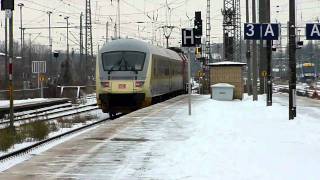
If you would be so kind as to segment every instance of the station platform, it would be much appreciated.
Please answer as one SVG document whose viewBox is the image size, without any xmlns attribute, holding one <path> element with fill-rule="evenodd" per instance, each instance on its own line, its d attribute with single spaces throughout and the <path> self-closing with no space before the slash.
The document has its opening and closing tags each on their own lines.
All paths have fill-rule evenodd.
<svg viewBox="0 0 320 180">
<path fill-rule="evenodd" d="M 28 160 L 0 173 L 0 179 L 105 179 L 112 180 L 159 179 L 163 180 L 174 179 L 193 179 L 197 180 L 208 179 L 233 180 L 237 179 L 254 180 L 282 180 L 320 179 L 320 174 L 318 170 L 320 159 L 320 133 L 319 129 L 320 123 L 318 119 L 307 116 L 307 112 L 312 110 L 314 114 L 320 115 L 320 110 L 313 107 L 305 107 L 298 110 L 298 118 L 289 122 L 287 115 L 287 106 L 280 103 L 287 100 L 285 96 L 274 97 L 275 102 L 272 107 L 265 107 L 265 97 L 259 96 L 260 101 L 253 102 L 251 97 L 246 96 L 243 100 L 227 101 L 217 101 L 210 99 L 210 96 L 192 95 L 192 115 L 188 116 L 188 97 L 184 95 L 169 100 L 134 112 L 103 124 L 92 130 L 77 136 L 54 147 Z"/>
<path fill-rule="evenodd" d="M 71 100 L 67 98 L 53 98 L 47 99 L 37 98 L 39 99 L 15 100 L 14 103 L 14 112 L 18 112 L 32 110 L 50 106 L 52 106 L 67 103 Z M 8 114 L 10 112 L 9 105 L 9 101 L 7 100 L 1 100 L 0 103 L 0 117 L 4 115 L 4 114 Z"/>
</svg>

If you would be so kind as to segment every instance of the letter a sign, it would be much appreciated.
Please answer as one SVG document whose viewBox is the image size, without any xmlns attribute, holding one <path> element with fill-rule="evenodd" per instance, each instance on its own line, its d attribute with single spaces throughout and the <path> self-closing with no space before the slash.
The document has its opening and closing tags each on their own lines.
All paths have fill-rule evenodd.
<svg viewBox="0 0 320 180">
<path fill-rule="evenodd" d="M 194 28 L 184 28 L 186 29 L 182 29 L 182 47 L 194 47 L 195 45 L 195 39 L 194 32 Z"/>
<path fill-rule="evenodd" d="M 245 23 L 244 26 L 244 39 L 249 40 L 278 40 L 280 32 L 280 28 L 279 24 L 272 23 L 266 24 L 259 24 Z"/>
<path fill-rule="evenodd" d="M 317 24 L 306 24 L 306 39 L 309 40 L 320 40 L 320 25 L 319 23 Z"/>
<path fill-rule="evenodd" d="M 265 40 L 278 40 L 280 28 L 279 30 L 279 24 L 276 24 L 272 23 L 270 24 L 262 24 L 262 39 Z"/>
</svg>

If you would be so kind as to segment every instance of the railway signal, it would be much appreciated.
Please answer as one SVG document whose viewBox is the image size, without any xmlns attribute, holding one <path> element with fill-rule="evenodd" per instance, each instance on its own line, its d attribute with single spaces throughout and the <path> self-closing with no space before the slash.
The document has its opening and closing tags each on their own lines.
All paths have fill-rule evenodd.
<svg viewBox="0 0 320 180">
<path fill-rule="evenodd" d="M 195 13 L 194 28 L 195 43 L 196 45 L 200 45 L 201 43 L 201 37 L 203 33 L 202 28 L 203 30 L 202 26 L 201 11 L 196 11 Z"/>
<path fill-rule="evenodd" d="M 195 50 L 195 54 L 197 59 L 200 59 L 202 56 L 202 48 L 200 47 L 196 47 Z"/>
<path fill-rule="evenodd" d="M 14 0 L 0 0 L 1 2 L 1 10 L 3 11 L 8 10 L 12 10 L 10 11 L 14 10 Z"/>
<path fill-rule="evenodd" d="M 201 11 L 196 11 L 195 14 L 194 26 L 195 30 L 195 36 L 199 36 L 201 37 L 203 35 L 202 26 Z"/>
<path fill-rule="evenodd" d="M 43 83 L 44 79 L 41 74 L 47 73 L 46 72 L 46 62 L 44 61 L 32 61 L 32 73 L 34 73 L 38 75 L 38 88 L 40 88 L 41 92 L 41 97 L 42 99 L 44 95 L 43 94 Z"/>
</svg>

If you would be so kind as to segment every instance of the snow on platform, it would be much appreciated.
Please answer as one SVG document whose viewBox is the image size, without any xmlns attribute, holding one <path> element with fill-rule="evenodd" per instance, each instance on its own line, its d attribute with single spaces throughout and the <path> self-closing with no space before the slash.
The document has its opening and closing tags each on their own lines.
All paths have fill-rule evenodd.
<svg viewBox="0 0 320 180">
<path fill-rule="evenodd" d="M 308 115 L 309 111 L 320 116 L 320 108 L 305 106 L 298 110 L 298 117 L 293 121 L 288 121 L 288 108 L 285 103 L 288 99 L 281 95 L 274 97 L 274 103 L 272 107 L 266 107 L 264 97 L 259 97 L 261 101 L 252 103 L 252 97 L 245 97 L 243 101 L 214 101 L 207 96 L 193 95 L 192 116 L 188 116 L 187 105 L 187 96 L 181 96 L 159 104 L 140 110 L 104 124 L 88 133 L 78 136 L 10 169 L 0 173 L 0 179 L 60 179 L 113 179 L 117 180 L 138 179 L 158 179 L 169 180 L 173 179 L 218 180 L 299 180 L 304 179 L 315 180 L 320 178 L 319 168 L 320 164 L 320 120 Z"/>
</svg>

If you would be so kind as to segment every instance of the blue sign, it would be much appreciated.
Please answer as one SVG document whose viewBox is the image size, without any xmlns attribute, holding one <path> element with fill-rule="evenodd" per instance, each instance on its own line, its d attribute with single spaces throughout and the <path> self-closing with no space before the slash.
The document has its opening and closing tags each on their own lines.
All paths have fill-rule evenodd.
<svg viewBox="0 0 320 180">
<path fill-rule="evenodd" d="M 249 23 L 244 25 L 244 39 L 249 40 L 278 40 L 280 32 L 280 29 L 279 24 L 273 24 L 275 23 L 267 24 L 255 24 Z"/>
<path fill-rule="evenodd" d="M 244 26 L 244 39 L 249 40 L 257 40 L 261 38 L 261 24 L 254 24 L 250 23 L 250 24 L 245 23 Z"/>
<path fill-rule="evenodd" d="M 262 39 L 265 40 L 278 40 L 279 36 L 280 28 L 279 29 L 279 24 L 262 24 Z"/>
<path fill-rule="evenodd" d="M 309 23 L 311 24 L 306 24 L 306 39 L 309 40 L 320 40 L 320 25 L 319 23 L 315 24 L 313 24 Z"/>
</svg>

